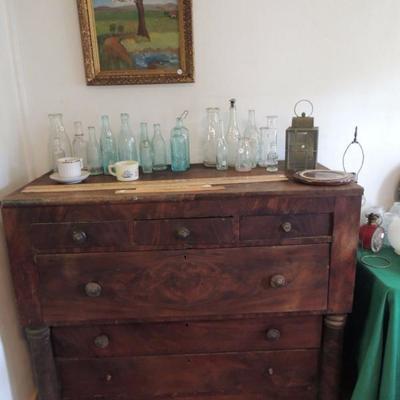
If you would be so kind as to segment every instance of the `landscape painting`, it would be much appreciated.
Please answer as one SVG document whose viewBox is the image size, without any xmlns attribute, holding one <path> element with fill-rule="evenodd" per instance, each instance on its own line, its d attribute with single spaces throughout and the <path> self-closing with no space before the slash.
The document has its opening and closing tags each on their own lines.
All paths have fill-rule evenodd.
<svg viewBox="0 0 400 400">
<path fill-rule="evenodd" d="M 87 83 L 92 85 L 113 84 L 181 83 L 194 82 L 192 24 L 192 7 L 191 0 L 78 0 Z"/>
</svg>

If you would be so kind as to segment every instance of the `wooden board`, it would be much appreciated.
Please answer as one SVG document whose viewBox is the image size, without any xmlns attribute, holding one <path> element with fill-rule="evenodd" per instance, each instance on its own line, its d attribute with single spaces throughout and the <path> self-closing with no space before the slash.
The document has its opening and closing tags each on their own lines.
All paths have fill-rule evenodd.
<svg viewBox="0 0 400 400">
<path fill-rule="evenodd" d="M 281 174 L 275 175 L 263 175 L 249 176 L 227 177 L 218 177 L 185 179 L 180 179 L 152 181 L 119 182 L 103 183 L 92 183 L 69 185 L 30 185 L 23 189 L 21 193 L 49 193 L 72 192 L 83 192 L 109 190 L 115 190 L 117 194 L 130 193 L 138 193 L 194 191 L 206 191 L 223 190 L 225 187 L 215 187 L 212 185 L 222 185 L 241 184 L 258 183 L 288 181 L 288 179 L 285 175 Z"/>
</svg>

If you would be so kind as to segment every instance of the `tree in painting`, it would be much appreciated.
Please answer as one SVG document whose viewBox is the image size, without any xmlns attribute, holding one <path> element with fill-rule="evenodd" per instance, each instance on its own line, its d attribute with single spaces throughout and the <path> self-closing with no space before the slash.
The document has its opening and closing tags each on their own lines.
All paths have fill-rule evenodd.
<svg viewBox="0 0 400 400">
<path fill-rule="evenodd" d="M 138 36 L 147 37 L 150 41 L 150 38 L 146 25 L 145 11 L 144 8 L 143 0 L 135 0 L 135 2 L 138 12 L 138 29 L 137 34 Z"/>
</svg>

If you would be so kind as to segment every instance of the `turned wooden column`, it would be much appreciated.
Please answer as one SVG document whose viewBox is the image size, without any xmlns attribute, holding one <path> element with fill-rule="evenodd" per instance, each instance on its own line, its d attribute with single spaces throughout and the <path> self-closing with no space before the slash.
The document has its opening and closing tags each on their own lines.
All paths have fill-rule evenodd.
<svg viewBox="0 0 400 400">
<path fill-rule="evenodd" d="M 39 328 L 26 328 L 25 331 L 27 339 L 29 344 L 34 375 L 34 376 L 38 391 L 38 400 L 61 400 L 56 371 L 50 337 L 50 329 L 47 327 L 41 327 Z"/>
<path fill-rule="evenodd" d="M 343 340 L 344 331 L 347 315 L 330 315 L 325 317 L 324 322 L 324 326 L 322 351 L 320 386 L 320 391 L 319 400 L 337 400 L 341 399 L 341 376 L 342 362 Z"/>
</svg>

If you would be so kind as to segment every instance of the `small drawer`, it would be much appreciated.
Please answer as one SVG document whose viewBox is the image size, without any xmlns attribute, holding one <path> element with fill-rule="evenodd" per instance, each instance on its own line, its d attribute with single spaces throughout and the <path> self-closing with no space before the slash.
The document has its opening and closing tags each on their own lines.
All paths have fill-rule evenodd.
<svg viewBox="0 0 400 400">
<path fill-rule="evenodd" d="M 181 219 L 134 221 L 134 244 L 140 246 L 161 247 L 166 246 L 190 248 L 202 247 L 206 245 L 224 245 L 233 243 L 234 239 L 233 218 L 202 218 L 198 219 Z"/>
<path fill-rule="evenodd" d="M 109 399 L 125 399 L 146 400 L 155 398 L 166 399 L 178 398 L 183 399 L 223 399 L 225 395 L 232 399 L 256 399 L 248 395 L 263 395 L 262 399 L 276 400 L 315 399 L 315 389 L 318 376 L 319 350 L 295 350 L 293 351 L 259 352 L 189 355 L 132 357 L 108 359 L 57 359 L 58 374 L 63 391 L 63 399 L 67 400 L 100 398 Z"/>
<path fill-rule="evenodd" d="M 332 232 L 332 221 L 331 214 L 303 214 L 301 215 L 289 215 L 267 216 L 250 216 L 242 217 L 240 221 L 240 240 L 245 242 L 252 241 L 266 241 L 279 244 L 284 239 L 307 237 L 330 236 Z"/>
<path fill-rule="evenodd" d="M 220 321 L 196 321 L 163 323 L 60 327 L 52 329 L 52 340 L 56 357 L 71 358 L 126 357 L 146 355 L 210 353 L 271 350 L 319 348 L 320 344 L 322 321 L 320 316 L 297 316 L 295 317 L 268 317 Z"/>
<path fill-rule="evenodd" d="M 128 247 L 130 243 L 129 227 L 127 222 L 116 221 L 118 222 L 64 223 L 40 223 L 31 225 L 31 240 L 33 248 L 40 251 L 47 250 L 67 250 L 73 248 L 81 249 L 124 248 Z"/>
</svg>

